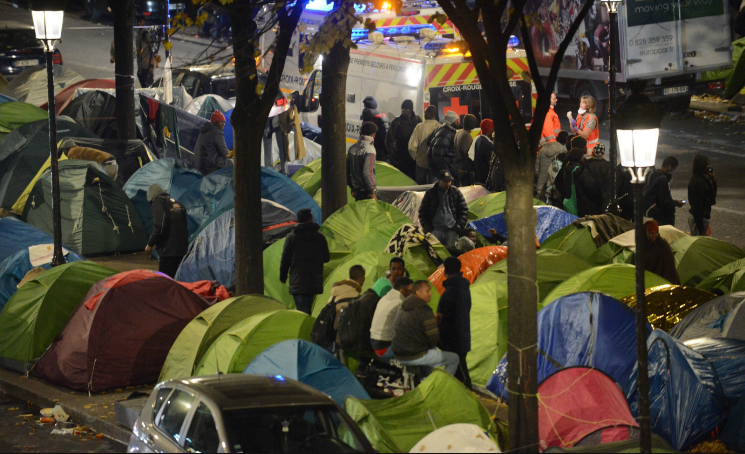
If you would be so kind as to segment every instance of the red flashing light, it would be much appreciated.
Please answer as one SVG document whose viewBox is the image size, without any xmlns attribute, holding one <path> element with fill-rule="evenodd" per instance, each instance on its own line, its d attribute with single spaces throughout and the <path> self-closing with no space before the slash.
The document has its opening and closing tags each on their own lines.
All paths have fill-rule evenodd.
<svg viewBox="0 0 745 454">
<path fill-rule="evenodd" d="M 281 98 L 276 100 L 275 104 L 278 106 L 282 106 L 287 105 L 287 99 L 284 97 Z"/>
<path fill-rule="evenodd" d="M 62 65 L 63 63 L 63 61 L 60 53 L 59 52 L 55 52 L 53 55 L 53 62 L 52 60 L 53 65 Z"/>
<path fill-rule="evenodd" d="M 152 13 L 150 12 L 143 12 L 143 15 L 146 16 L 151 16 Z"/>
<path fill-rule="evenodd" d="M 708 83 L 708 88 L 711 92 L 711 90 L 723 89 L 724 87 L 724 83 L 723 81 L 720 81 L 716 82 L 712 82 Z"/>
</svg>

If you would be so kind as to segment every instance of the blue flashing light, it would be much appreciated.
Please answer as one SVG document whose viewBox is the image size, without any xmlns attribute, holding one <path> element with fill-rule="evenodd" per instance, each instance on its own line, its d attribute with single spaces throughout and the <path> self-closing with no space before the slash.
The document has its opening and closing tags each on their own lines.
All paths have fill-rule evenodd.
<svg viewBox="0 0 745 454">
<path fill-rule="evenodd" d="M 320 11 L 327 12 L 333 10 L 333 3 L 327 3 L 326 0 L 310 0 L 304 9 L 311 11 Z"/>
<path fill-rule="evenodd" d="M 516 47 L 518 44 L 519 46 L 519 40 L 515 35 L 511 35 L 508 42 L 508 47 Z"/>
<path fill-rule="evenodd" d="M 284 382 L 286 380 L 283 376 L 279 375 L 276 375 L 274 376 L 275 380 L 282 382 Z"/>
</svg>

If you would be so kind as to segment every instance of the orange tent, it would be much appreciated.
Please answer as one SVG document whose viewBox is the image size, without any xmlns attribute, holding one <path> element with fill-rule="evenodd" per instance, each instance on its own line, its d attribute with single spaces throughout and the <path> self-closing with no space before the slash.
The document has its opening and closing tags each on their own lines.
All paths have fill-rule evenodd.
<svg viewBox="0 0 745 454">
<path fill-rule="evenodd" d="M 489 246 L 472 250 L 458 257 L 461 262 L 461 270 L 463 277 L 469 280 L 471 284 L 485 271 L 494 264 L 506 258 L 507 254 L 508 248 L 503 246 Z M 441 295 L 444 291 L 443 283 L 445 279 L 444 271 L 444 267 L 440 266 L 429 278 L 429 280 Z"/>
<path fill-rule="evenodd" d="M 107 89 L 116 89 L 114 80 L 106 79 L 88 79 L 73 84 L 58 93 L 55 97 L 55 110 L 58 115 L 75 97 L 75 93 L 78 88 Z M 40 106 L 43 110 L 48 110 L 48 102 Z"/>
</svg>

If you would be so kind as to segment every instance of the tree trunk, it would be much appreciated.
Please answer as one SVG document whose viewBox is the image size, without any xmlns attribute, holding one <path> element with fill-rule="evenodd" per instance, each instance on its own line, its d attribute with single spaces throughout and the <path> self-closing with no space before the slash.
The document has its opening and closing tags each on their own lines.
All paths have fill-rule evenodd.
<svg viewBox="0 0 745 454">
<path fill-rule="evenodd" d="M 346 80 L 350 57 L 350 50 L 344 47 L 341 43 L 337 43 L 324 58 L 322 64 L 322 87 L 320 103 L 323 109 L 322 120 L 322 160 L 323 164 L 321 169 L 322 211 L 324 220 L 347 204 L 346 177 L 346 114 L 345 110 L 346 94 Z"/>
<path fill-rule="evenodd" d="M 110 3 L 114 19 L 115 65 L 117 132 L 117 138 L 121 140 L 131 140 L 136 138 L 135 107 L 135 84 L 133 32 L 134 22 L 134 5 L 133 0 L 119 0 Z"/>
</svg>

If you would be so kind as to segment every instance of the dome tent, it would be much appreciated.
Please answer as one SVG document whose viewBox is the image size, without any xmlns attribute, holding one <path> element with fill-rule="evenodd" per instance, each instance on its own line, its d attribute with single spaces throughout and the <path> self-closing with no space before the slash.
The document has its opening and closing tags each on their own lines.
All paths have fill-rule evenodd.
<svg viewBox="0 0 745 454">
<path fill-rule="evenodd" d="M 738 401 L 745 397 L 745 382 L 742 378 L 745 371 L 745 341 L 738 339 L 712 338 L 700 338 L 684 342 L 685 346 L 702 355 L 712 363 L 726 396 L 732 406 L 736 405 Z"/>
<path fill-rule="evenodd" d="M 4 94 L 23 102 L 38 106 L 48 102 L 48 85 L 46 67 L 44 64 L 26 69 L 12 80 L 3 91 Z M 84 80 L 82 77 L 72 70 L 66 65 L 53 65 L 54 92 L 55 96 L 69 86 Z"/>
<path fill-rule="evenodd" d="M 486 195 L 467 204 L 470 212 L 469 219 L 473 220 L 486 218 L 504 212 L 507 201 L 507 192 L 499 192 Z M 546 204 L 536 199 L 533 199 L 533 206 L 541 206 Z"/>
<path fill-rule="evenodd" d="M 160 374 L 158 381 L 188 377 L 193 375 L 194 370 L 206 351 L 221 334 L 239 322 L 253 315 L 270 311 L 284 310 L 285 308 L 281 303 L 266 297 L 255 295 L 249 295 L 227 299 L 215 304 L 196 316 L 181 332 L 171 347 Z"/>
<path fill-rule="evenodd" d="M 556 232 L 541 243 L 541 249 L 553 249 L 569 253 L 585 261 L 589 261 L 591 256 L 598 249 L 591 232 L 587 227 L 572 224 Z"/>
<path fill-rule="evenodd" d="M 709 237 L 697 236 L 688 236 L 675 241 L 670 245 L 675 256 L 676 267 L 680 278 L 681 284 L 685 286 L 696 286 L 712 273 L 724 266 L 734 261 L 745 258 L 745 251 L 729 243 Z"/>
<path fill-rule="evenodd" d="M 98 137 L 102 139 L 117 139 L 117 126 L 116 97 L 105 92 L 94 90 L 81 95 L 73 99 L 60 113 L 60 114 L 74 119 L 77 123 L 91 131 Z"/>
<path fill-rule="evenodd" d="M 670 330 L 669 335 L 682 342 L 699 338 L 727 338 L 745 340 L 745 292 L 736 292 L 721 296 L 699 306 L 688 314 Z"/>
<path fill-rule="evenodd" d="M 55 110 L 58 116 L 60 115 L 67 105 L 76 98 L 78 88 L 79 89 L 114 89 L 116 88 L 114 80 L 106 79 L 88 79 L 69 85 L 55 96 Z M 40 106 L 43 110 L 48 110 L 48 104 L 46 103 Z"/>
<path fill-rule="evenodd" d="M 191 114 L 209 120 L 216 109 L 224 113 L 231 110 L 235 107 L 231 102 L 216 94 L 206 94 L 193 99 L 184 109 L 187 112 Z"/>
<path fill-rule="evenodd" d="M 729 293 L 735 287 L 745 274 L 745 259 L 738 259 L 723 266 L 710 274 L 695 287 L 705 291 L 711 291 L 718 289 L 725 293 Z"/>
<path fill-rule="evenodd" d="M 352 252 L 357 247 L 364 247 L 368 250 L 383 251 L 388 244 L 391 238 L 402 225 L 410 222 L 405 215 L 389 204 L 375 200 L 364 200 L 346 205 L 334 213 L 326 219 L 320 231 L 327 239 L 329 243 Z M 370 236 L 363 242 L 359 240 L 371 234 L 375 234 Z"/>
<path fill-rule="evenodd" d="M 537 220 L 535 232 L 538 242 L 541 243 L 553 234 L 572 223 L 577 217 L 558 208 L 549 206 L 534 206 L 537 216 Z M 504 212 L 493 215 L 471 222 L 470 221 L 469 226 L 475 229 L 483 236 L 490 236 L 487 230 L 492 229 L 496 230 L 498 234 L 508 237 L 507 225 Z"/>
<path fill-rule="evenodd" d="M 31 104 L 20 102 L 8 102 L 4 103 L 0 103 L 0 141 L 11 132 L 21 126 L 33 122 L 48 119 L 48 113 L 45 111 Z"/>
</svg>

